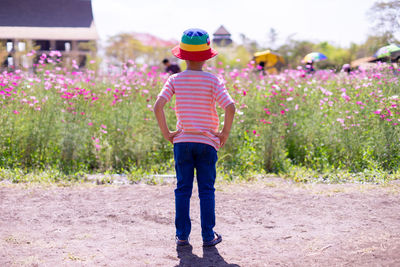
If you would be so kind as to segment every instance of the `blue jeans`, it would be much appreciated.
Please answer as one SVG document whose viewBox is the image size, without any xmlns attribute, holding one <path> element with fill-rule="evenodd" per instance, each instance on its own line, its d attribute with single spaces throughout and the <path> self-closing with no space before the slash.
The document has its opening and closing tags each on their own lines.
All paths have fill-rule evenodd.
<svg viewBox="0 0 400 267">
<path fill-rule="evenodd" d="M 214 234 L 213 229 L 215 225 L 215 190 L 214 185 L 216 177 L 216 163 L 218 159 L 217 152 L 214 147 L 206 144 L 186 142 L 187 143 L 178 143 L 174 144 L 174 155 L 177 180 L 177 186 L 175 190 L 175 204 L 176 214 L 175 218 L 176 234 L 180 240 L 187 240 L 191 231 L 191 221 L 189 213 L 190 207 L 190 200 L 192 193 L 194 174 L 194 169 L 196 169 L 198 187 L 200 202 L 201 225 L 203 241 L 209 241 L 214 239 Z"/>
</svg>

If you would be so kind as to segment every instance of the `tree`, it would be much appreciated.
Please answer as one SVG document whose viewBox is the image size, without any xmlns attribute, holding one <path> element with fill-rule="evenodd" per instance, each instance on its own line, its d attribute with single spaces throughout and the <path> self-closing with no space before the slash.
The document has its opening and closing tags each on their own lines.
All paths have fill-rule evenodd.
<svg viewBox="0 0 400 267">
<path fill-rule="evenodd" d="M 270 28 L 268 35 L 268 46 L 272 49 L 274 49 L 276 45 L 276 40 L 277 42 L 278 35 L 277 31 L 273 28 Z"/>
<path fill-rule="evenodd" d="M 108 41 L 108 45 L 106 48 L 106 55 L 113 59 L 115 61 L 121 63 L 127 62 L 130 59 L 135 59 L 141 55 L 146 49 L 141 43 L 141 42 L 133 38 L 132 34 L 123 33 L 110 37 Z"/>
<path fill-rule="evenodd" d="M 307 41 L 301 41 L 288 38 L 286 42 L 277 49 L 277 52 L 281 54 L 283 56 L 288 67 L 293 68 L 301 64 L 301 61 L 305 55 L 313 51 L 315 47 L 315 44 L 311 42 Z"/>
<path fill-rule="evenodd" d="M 393 35 L 389 33 L 385 33 L 387 34 L 377 35 L 370 35 L 364 43 L 358 46 L 357 45 L 357 49 L 355 49 L 356 54 L 356 58 L 366 57 L 371 56 L 380 48 L 390 43 L 393 38 Z"/>
<path fill-rule="evenodd" d="M 150 44 L 145 44 L 141 41 L 136 38 L 134 34 L 124 33 L 119 34 L 109 38 L 107 47 L 106 48 L 106 55 L 112 59 L 114 64 L 120 64 L 128 61 L 129 60 L 134 60 L 139 63 L 145 63 L 149 65 L 159 65 L 163 58 L 171 56 L 170 52 L 171 48 L 170 46 L 160 45 L 157 44 L 157 40 Z M 149 37 L 157 38 L 153 36 Z"/>
<path fill-rule="evenodd" d="M 400 0 L 390 0 L 388 1 L 381 1 L 377 2 L 371 7 L 369 11 L 369 15 L 373 22 L 374 26 L 374 30 L 381 35 L 390 36 L 390 41 L 396 41 L 395 35 L 400 33 Z"/>
<path fill-rule="evenodd" d="M 206 64 L 218 64 L 215 66 L 220 67 L 226 67 L 228 64 L 230 67 L 237 68 L 242 68 L 246 67 L 248 63 L 249 63 L 253 56 L 253 54 L 243 45 L 234 45 L 226 47 L 222 47 L 218 49 L 218 54 L 215 61 L 212 61 Z"/>
<path fill-rule="evenodd" d="M 246 46 L 249 40 L 245 34 L 244 33 L 240 33 L 240 37 L 242 44 L 242 45 Z"/>
<path fill-rule="evenodd" d="M 241 33 L 240 36 L 242 42 L 242 46 L 246 48 L 249 52 L 250 54 L 254 54 L 256 52 L 261 50 L 262 49 L 257 42 L 258 41 L 252 40 L 245 35 L 246 34 Z"/>
<path fill-rule="evenodd" d="M 340 70 L 343 65 L 344 64 L 349 63 L 356 58 L 355 57 L 354 55 L 350 53 L 350 49 L 340 48 L 342 47 L 337 47 L 332 45 L 327 42 L 322 42 L 315 46 L 316 51 L 318 51 L 322 53 L 327 56 L 328 59 L 320 62 L 319 65 L 320 68 L 326 68 Z"/>
<path fill-rule="evenodd" d="M 345 63 L 349 63 L 356 58 L 355 52 L 359 47 L 356 45 L 348 49 L 335 46 L 327 42 L 315 43 L 309 41 L 301 40 L 296 40 L 289 38 L 287 38 L 286 42 L 277 49 L 277 52 L 281 54 L 284 58 L 287 66 L 290 68 L 294 68 L 302 64 L 303 57 L 311 52 L 316 51 L 320 52 L 327 56 L 328 59 L 317 63 L 319 68 L 324 69 L 326 68 L 339 70 Z"/>
</svg>

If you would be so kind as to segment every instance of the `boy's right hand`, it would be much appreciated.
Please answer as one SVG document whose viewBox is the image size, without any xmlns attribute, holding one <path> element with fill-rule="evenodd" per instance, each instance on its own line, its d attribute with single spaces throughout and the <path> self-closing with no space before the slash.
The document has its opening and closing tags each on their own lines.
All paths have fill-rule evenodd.
<svg viewBox="0 0 400 267">
<path fill-rule="evenodd" d="M 229 133 L 227 133 L 223 131 L 219 132 L 211 131 L 211 133 L 220 139 L 220 148 L 222 148 L 225 144 L 229 136 Z"/>
</svg>

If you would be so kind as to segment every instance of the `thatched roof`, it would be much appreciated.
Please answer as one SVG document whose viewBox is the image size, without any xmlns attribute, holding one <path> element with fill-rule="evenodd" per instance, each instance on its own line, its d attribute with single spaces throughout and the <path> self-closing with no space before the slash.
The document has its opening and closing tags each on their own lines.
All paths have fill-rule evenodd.
<svg viewBox="0 0 400 267">
<path fill-rule="evenodd" d="M 213 35 L 215 36 L 216 35 L 231 35 L 225 28 L 222 24 Z"/>
<path fill-rule="evenodd" d="M 369 63 L 376 61 L 376 58 L 374 57 L 362 57 L 364 58 L 360 58 L 355 60 L 351 62 L 351 67 L 354 68 L 358 67 L 359 66 L 364 64 Z"/>
<path fill-rule="evenodd" d="M 155 47 L 172 47 L 179 44 L 179 42 L 175 40 L 165 40 L 151 34 L 147 33 L 132 33 L 132 35 L 135 39 L 140 41 L 143 45 Z"/>
<path fill-rule="evenodd" d="M 0 17 L 0 39 L 45 39 L 50 40 L 54 39 L 71 40 L 91 40 L 98 39 L 98 35 L 94 25 L 91 2 L 90 0 L 1 0 Z"/>
</svg>

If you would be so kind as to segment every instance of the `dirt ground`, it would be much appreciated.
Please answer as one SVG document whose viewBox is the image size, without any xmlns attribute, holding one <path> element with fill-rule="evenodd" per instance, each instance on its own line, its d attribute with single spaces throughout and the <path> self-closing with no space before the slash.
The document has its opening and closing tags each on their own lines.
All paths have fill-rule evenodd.
<svg viewBox="0 0 400 267">
<path fill-rule="evenodd" d="M 191 246 L 177 250 L 174 241 L 174 185 L 104 185 L 80 184 L 67 187 L 56 186 L 0 184 L 0 266 L 400 266 L 400 183 L 396 182 L 389 185 L 314 185 L 294 184 L 278 178 L 243 184 L 218 184 L 216 194 L 217 231 L 223 235 L 223 242 L 215 248 L 202 249 L 197 191 L 193 192 L 191 207 L 192 223 Z"/>
</svg>

